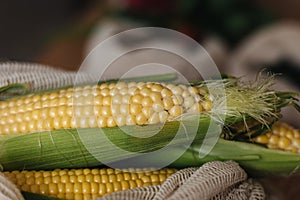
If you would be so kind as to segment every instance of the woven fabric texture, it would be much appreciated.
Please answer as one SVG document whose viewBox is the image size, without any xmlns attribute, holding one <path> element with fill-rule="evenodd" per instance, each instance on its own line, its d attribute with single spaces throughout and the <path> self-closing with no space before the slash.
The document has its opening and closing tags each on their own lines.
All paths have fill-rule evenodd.
<svg viewBox="0 0 300 200">
<path fill-rule="evenodd" d="M 5 63 L 0 63 L 0 87 L 10 84 L 15 83 L 29 83 L 31 91 L 37 90 L 41 90 L 61 87 L 71 85 L 73 85 L 76 79 L 76 84 L 86 83 L 90 81 L 90 80 L 94 80 L 89 74 L 85 73 L 78 73 L 75 71 L 67 71 L 60 69 L 55 68 L 45 65 L 38 64 L 32 63 L 8 62 L 3 62 Z"/>
<path fill-rule="evenodd" d="M 21 193 L 17 187 L 16 185 L 15 185 L 10 181 L 0 172 L 0 199 L 3 200 L 24 200 L 24 199 Z"/>
<path fill-rule="evenodd" d="M 133 200 L 137 199 L 142 200 L 176 200 L 180 199 L 191 200 L 207 200 L 211 199 L 216 200 L 230 199 L 249 200 L 260 200 L 265 199 L 265 194 L 261 185 L 253 179 L 247 179 L 247 175 L 243 169 L 236 163 L 232 161 L 223 162 L 219 161 L 213 161 L 205 164 L 199 168 L 189 168 L 183 169 L 174 174 L 170 177 L 160 186 L 151 186 L 116 192 L 97 199 L 98 200 Z"/>
</svg>

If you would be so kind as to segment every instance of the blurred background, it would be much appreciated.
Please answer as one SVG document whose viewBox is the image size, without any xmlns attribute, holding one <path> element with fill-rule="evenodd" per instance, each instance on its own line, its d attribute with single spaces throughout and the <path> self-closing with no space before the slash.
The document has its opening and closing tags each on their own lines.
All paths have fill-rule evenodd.
<svg viewBox="0 0 300 200">
<path fill-rule="evenodd" d="M 191 37 L 204 46 L 222 72 L 237 76 L 245 76 L 251 80 L 262 69 L 276 73 L 282 73 L 276 88 L 300 92 L 300 1 L 296 0 L 211 0 L 100 0 L 51 0 L 46 1 L 32 0 L 23 1 L 11 0 L 0 0 L 0 61 L 10 61 L 35 62 L 69 70 L 77 70 L 88 52 L 101 41 L 110 36 L 127 29 L 135 27 L 156 26 L 168 28 L 179 31 Z M 273 179 L 270 187 L 270 181 L 265 183 L 267 188 L 272 192 L 274 199 L 292 199 L 297 196 L 300 186 L 296 183 L 299 177 L 282 179 Z M 295 126 L 299 127 L 299 114 L 287 109 L 288 116 L 287 120 Z"/>
<path fill-rule="evenodd" d="M 169 28 L 179 31 L 193 38 L 201 44 L 208 47 L 217 63 L 224 68 L 227 63 L 228 57 L 224 59 L 223 55 L 228 55 L 240 47 L 250 38 L 262 36 L 261 32 L 274 27 L 280 23 L 284 23 L 282 26 L 295 22 L 295 29 L 300 18 L 300 2 L 296 0 L 262 0 L 258 1 L 242 0 L 169 0 L 62 0 L 41 1 L 35 0 L 20 1 L 13 0 L 1 0 L 0 5 L 0 60 L 34 61 L 68 69 L 77 69 L 80 65 L 90 41 L 95 36 L 95 32 L 101 34 L 102 32 L 115 30 L 111 34 L 119 32 L 131 26 L 157 26 Z M 290 62 L 283 52 L 281 62 L 275 64 L 279 65 L 283 62 Z M 267 66 L 271 63 L 259 63 Z M 273 44 L 274 49 L 277 44 Z"/>
</svg>

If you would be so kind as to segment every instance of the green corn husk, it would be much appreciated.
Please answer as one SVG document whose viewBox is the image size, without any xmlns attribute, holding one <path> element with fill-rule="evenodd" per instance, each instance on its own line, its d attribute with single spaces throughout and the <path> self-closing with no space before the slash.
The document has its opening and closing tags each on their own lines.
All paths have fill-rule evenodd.
<svg viewBox="0 0 300 200">
<path fill-rule="evenodd" d="M 150 166 L 155 165 L 167 156 L 173 156 L 171 155 L 182 151 L 183 149 L 187 149 L 180 157 L 168 166 L 169 167 L 177 168 L 196 167 L 201 165 L 207 162 L 219 160 L 220 161 L 232 160 L 237 162 L 246 171 L 249 176 L 257 178 L 276 176 L 287 176 L 300 174 L 300 153 L 292 153 L 280 150 L 268 149 L 262 146 L 251 143 L 225 140 L 220 138 L 209 153 L 204 151 L 202 152 L 199 150 L 204 147 L 205 150 L 205 145 L 200 142 L 195 142 L 189 147 L 181 146 L 171 147 L 158 157 L 142 157 L 134 158 L 140 162 L 143 162 Z M 126 162 L 131 162 L 131 160 L 127 160 Z"/>
<path fill-rule="evenodd" d="M 300 163 L 300 154 L 271 149 L 268 149 L 262 146 L 254 144 L 234 141 L 228 141 L 223 139 L 219 139 L 213 149 L 205 159 L 199 159 L 199 147 L 201 144 L 197 143 L 193 144 L 189 150 L 178 160 L 173 163 L 179 167 L 180 163 L 184 162 L 202 164 L 200 163 L 208 162 L 214 160 L 233 160 L 239 163 L 245 170 L 250 176 L 254 177 L 283 176 L 295 175 L 300 173 L 299 165 Z M 189 162 L 185 160 L 190 158 L 190 153 L 194 154 L 193 158 L 196 160 Z M 229 147 L 232 150 L 228 151 Z M 226 151 L 226 154 L 223 153 Z"/>
<path fill-rule="evenodd" d="M 81 168 L 98 166 L 102 164 L 97 158 L 101 157 L 101 160 L 106 163 L 116 161 L 135 156 L 139 153 L 149 152 L 160 149 L 166 145 L 174 145 L 191 143 L 193 138 L 189 138 L 184 131 L 179 131 L 180 123 L 176 121 L 170 122 L 163 125 L 159 124 L 143 126 L 133 126 L 123 127 L 121 131 L 120 127 L 102 128 L 103 133 L 100 132 L 98 128 L 90 129 L 79 129 L 80 135 L 76 129 L 58 130 L 35 133 L 27 134 L 13 137 L 3 141 L 0 147 L 0 157 L 2 169 L 8 171 L 26 169 L 43 169 L 66 168 Z M 210 118 L 203 117 L 198 121 L 201 128 L 196 135 L 195 140 L 202 140 L 210 124 Z M 125 150 L 122 154 L 115 154 L 115 147 L 109 146 L 105 139 L 107 137 L 112 143 Z M 141 136 L 145 136 L 145 138 L 140 138 L 131 136 L 123 132 L 124 128 L 132 132 L 138 133 Z M 188 120 L 184 123 L 187 130 L 192 129 L 195 124 L 192 120 Z M 216 132 L 221 130 L 221 125 L 215 125 Z M 85 147 L 92 147 L 92 153 Z M 146 137 L 157 132 L 159 132 L 151 137 Z M 178 138 L 174 140 L 173 139 L 177 133 Z"/>
<path fill-rule="evenodd" d="M 70 129 L 39 132 L 28 134 L 18 134 L 11 136 L 4 136 L 0 138 L 0 163 L 3 170 L 44 169 L 93 167 L 108 163 L 127 162 L 123 159 L 133 159 L 137 161 L 141 153 L 151 152 L 167 146 L 172 150 L 165 149 L 166 154 L 161 155 L 170 156 L 179 151 L 183 153 L 182 147 L 188 148 L 194 140 L 193 151 L 186 151 L 173 165 L 179 167 L 198 166 L 207 161 L 231 159 L 239 161 L 238 154 L 231 155 L 231 152 L 242 153 L 243 158 L 251 158 L 251 162 L 244 162 L 245 169 L 249 164 L 249 169 L 255 168 L 255 163 L 260 167 L 256 168 L 263 173 L 270 174 L 274 172 L 290 173 L 290 168 L 283 167 L 271 168 L 260 159 L 265 157 L 259 154 L 260 150 L 255 151 L 254 160 L 250 149 L 248 153 L 241 147 L 249 145 L 249 149 L 258 148 L 257 145 L 244 143 L 254 137 L 265 132 L 274 122 L 280 118 L 280 108 L 289 105 L 293 105 L 297 108 L 294 94 L 277 92 L 269 89 L 272 84 L 272 77 L 251 86 L 240 85 L 238 79 L 213 80 L 197 83 L 199 85 L 210 85 L 213 89 L 209 91 L 217 107 L 211 112 L 207 112 L 197 115 L 184 117 L 182 121 L 169 122 L 162 124 L 139 126 L 129 126 L 109 128 L 102 128 L 103 134 L 97 128 L 89 129 L 79 129 L 80 135 L 76 129 Z M 203 158 L 196 159 L 197 146 L 206 138 L 218 142 L 209 154 Z M 152 165 L 158 165 L 166 159 L 160 156 L 154 158 L 143 156 Z M 221 137 L 232 140 L 238 140 L 243 142 L 233 142 L 220 139 L 218 134 L 223 130 Z M 225 98 L 220 91 L 220 85 L 225 85 Z M 133 132 L 142 137 L 138 138 L 128 135 L 126 132 Z M 122 153 L 116 153 L 115 147 L 127 150 Z M 107 138 L 115 145 L 114 147 L 109 146 L 105 138 Z M 195 138 L 190 135 L 197 125 Z M 226 110 L 218 109 L 226 102 Z M 217 157 L 212 153 L 218 150 Z M 273 150 L 276 156 L 278 152 Z M 296 166 L 296 162 L 290 165 Z M 278 157 L 280 163 L 282 158 Z M 207 133 L 208 128 L 212 129 Z M 226 142 L 225 146 L 222 141 Z M 101 157 L 101 161 L 97 158 Z"/>
</svg>

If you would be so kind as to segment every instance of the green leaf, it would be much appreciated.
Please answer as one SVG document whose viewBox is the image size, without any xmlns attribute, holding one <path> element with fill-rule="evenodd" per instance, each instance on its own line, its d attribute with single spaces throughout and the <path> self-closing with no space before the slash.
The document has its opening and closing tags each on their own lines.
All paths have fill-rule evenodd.
<svg viewBox="0 0 300 200">
<path fill-rule="evenodd" d="M 15 83 L 13 84 L 9 84 L 5 86 L 1 87 L 0 88 L 0 95 L 2 95 L 0 99 L 1 100 L 3 100 L 7 98 L 8 97 L 15 95 L 19 95 L 25 93 L 29 88 L 30 87 L 29 84 L 23 83 Z"/>
<path fill-rule="evenodd" d="M 38 194 L 33 193 L 29 192 L 22 191 L 22 194 L 25 200 L 63 200 L 58 198 L 57 198 L 49 196 Z"/>
<path fill-rule="evenodd" d="M 98 82 L 98 84 L 110 82 L 126 81 L 127 82 L 131 81 L 138 82 L 167 82 L 176 80 L 178 78 L 176 73 L 170 73 L 168 74 L 163 74 L 153 75 L 145 76 L 133 77 L 117 79 L 114 79 L 103 81 Z"/>
</svg>

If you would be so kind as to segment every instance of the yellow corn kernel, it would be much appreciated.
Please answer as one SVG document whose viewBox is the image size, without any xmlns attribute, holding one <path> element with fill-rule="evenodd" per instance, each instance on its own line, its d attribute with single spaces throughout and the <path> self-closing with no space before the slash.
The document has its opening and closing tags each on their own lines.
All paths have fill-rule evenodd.
<svg viewBox="0 0 300 200">
<path fill-rule="evenodd" d="M 263 135 L 258 136 L 253 140 L 256 142 L 261 144 L 265 144 L 268 148 L 281 150 L 288 151 L 295 153 L 300 153 L 300 131 L 285 123 L 280 122 L 276 122 L 271 128 L 269 132 Z"/>
</svg>

